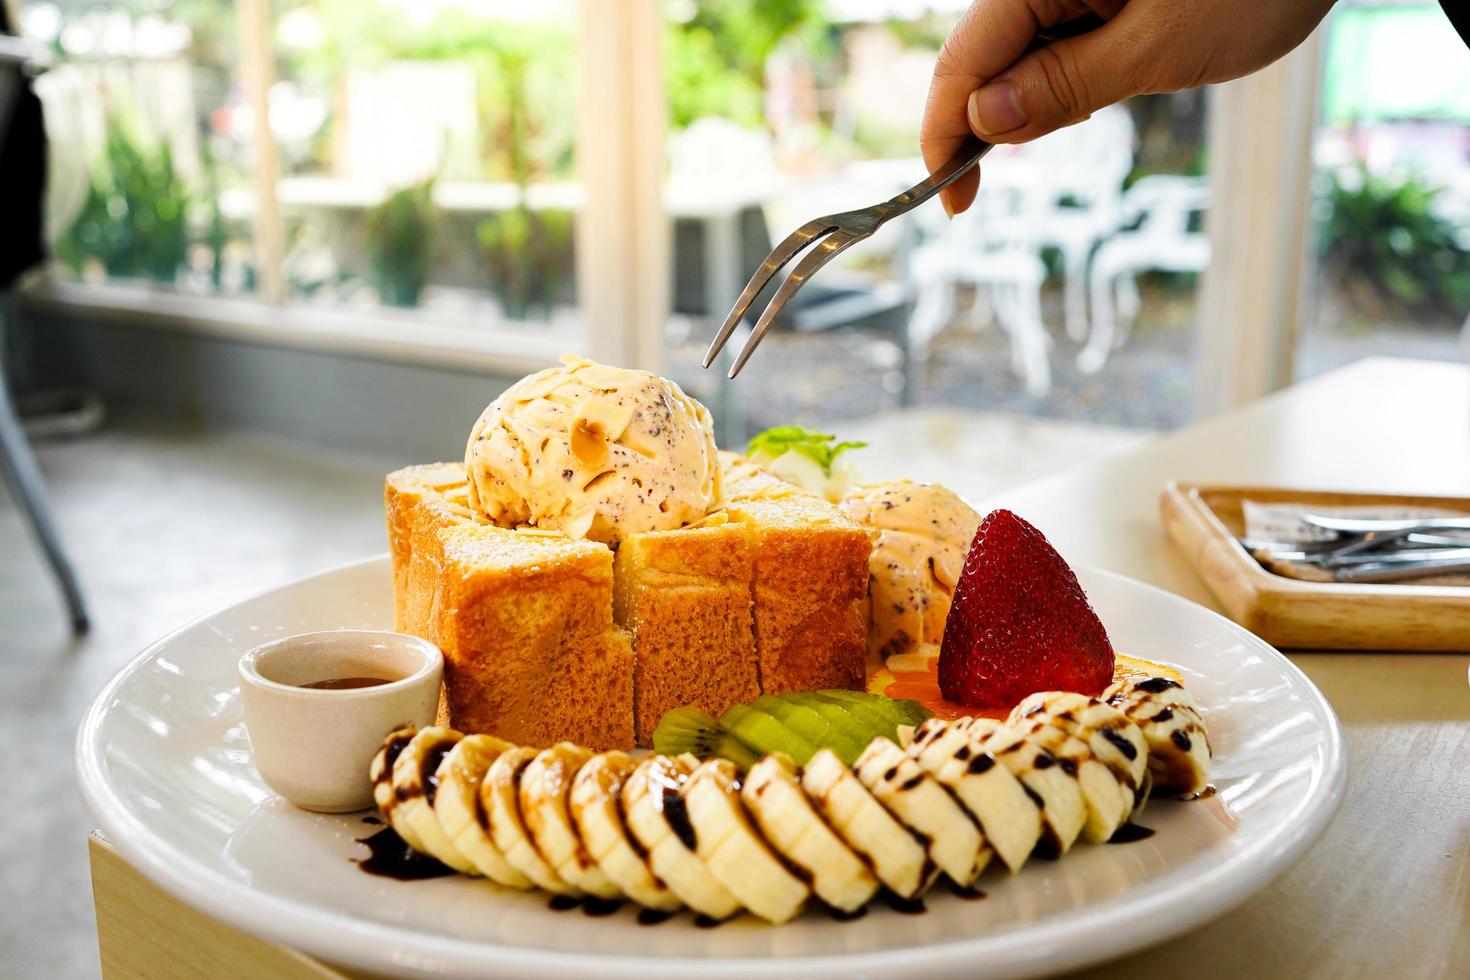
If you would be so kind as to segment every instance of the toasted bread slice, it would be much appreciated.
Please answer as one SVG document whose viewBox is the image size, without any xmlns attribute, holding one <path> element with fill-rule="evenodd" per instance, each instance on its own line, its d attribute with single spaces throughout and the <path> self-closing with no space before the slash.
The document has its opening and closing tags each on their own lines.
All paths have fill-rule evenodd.
<svg viewBox="0 0 1470 980">
<path fill-rule="evenodd" d="M 859 689 L 865 682 L 867 569 L 872 543 L 866 531 L 826 500 L 773 477 L 734 454 L 722 453 L 724 507 L 731 517 L 750 526 L 753 556 L 752 609 L 762 690 L 766 693 L 832 688 Z"/>
<path fill-rule="evenodd" d="M 615 558 L 615 620 L 633 634 L 636 653 L 634 678 L 636 731 L 639 745 L 651 745 L 651 734 L 665 711 L 692 703 L 717 716 L 733 704 L 752 700 L 760 694 L 751 611 L 752 533 L 746 523 L 730 522 L 721 525 L 628 535 L 622 542 Z"/>
<path fill-rule="evenodd" d="M 432 611 L 441 577 L 437 570 L 442 560 L 442 545 L 438 532 L 453 526 L 479 523 L 462 494 L 467 490 L 463 465 L 437 463 L 410 467 L 388 474 L 385 485 L 385 507 L 394 584 L 394 621 L 396 629 L 437 641 L 429 632 Z"/>
<path fill-rule="evenodd" d="M 450 482 L 448 466 L 413 467 L 389 475 L 386 492 L 389 535 L 394 568 L 396 628 L 434 640 L 445 654 L 445 700 L 449 722 L 463 731 L 490 733 L 521 744 L 540 745 L 566 739 L 597 748 L 625 747 L 633 742 L 632 704 L 633 660 L 631 636 L 612 621 L 613 568 L 611 552 L 601 544 L 532 531 L 508 530 L 484 523 L 454 501 L 464 482 L 462 470 L 457 485 Z"/>
</svg>

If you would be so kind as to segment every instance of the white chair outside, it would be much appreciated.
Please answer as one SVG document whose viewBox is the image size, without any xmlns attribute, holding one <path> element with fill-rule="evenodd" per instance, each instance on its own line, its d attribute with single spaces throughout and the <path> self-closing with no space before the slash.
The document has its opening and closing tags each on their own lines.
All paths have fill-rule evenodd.
<svg viewBox="0 0 1470 980">
<path fill-rule="evenodd" d="M 1089 260 L 1097 246 L 1122 226 L 1123 183 L 1134 165 L 1135 128 L 1129 111 L 1119 104 L 1096 111 L 1091 118 L 1015 148 L 1015 154 L 1004 161 L 1008 169 L 1021 165 L 1031 176 L 1038 246 L 1056 248 L 1062 255 L 1065 322 L 1067 336 L 1079 343 L 1088 337 L 1089 327 L 1086 298 Z"/>
<path fill-rule="evenodd" d="M 984 179 L 972 209 L 948 222 L 939 209 L 920 209 L 913 214 L 933 236 L 910 252 L 908 270 L 918 295 L 909 326 L 909 342 L 914 360 L 927 359 L 935 337 L 955 317 L 957 288 L 964 285 L 987 290 L 995 320 L 1010 339 L 1012 369 L 1024 380 L 1028 393 L 1040 398 L 1050 390 L 1049 339 L 1041 317 L 1040 292 L 1047 273 L 1035 239 L 1036 220 L 1030 205 L 1036 198 L 1023 186 L 1006 186 Z"/>
<path fill-rule="evenodd" d="M 1076 357 L 1079 369 L 1085 373 L 1097 373 L 1123 337 L 1118 328 L 1120 312 L 1126 322 L 1138 313 L 1138 296 L 1134 276 L 1141 271 L 1200 272 L 1208 265 L 1211 250 L 1206 233 L 1191 229 L 1192 217 L 1208 209 L 1211 199 L 1205 178 L 1169 175 L 1144 176 L 1123 195 L 1123 224 L 1138 223 L 1136 228 L 1119 232 L 1101 245 L 1093 255 L 1090 274 L 1091 324 L 1086 344 Z"/>
</svg>

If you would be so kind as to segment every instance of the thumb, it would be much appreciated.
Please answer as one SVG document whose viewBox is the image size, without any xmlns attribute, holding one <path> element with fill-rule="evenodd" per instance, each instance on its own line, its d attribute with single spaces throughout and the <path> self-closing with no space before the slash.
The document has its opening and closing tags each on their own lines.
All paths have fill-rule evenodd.
<svg viewBox="0 0 1470 980">
<path fill-rule="evenodd" d="M 1093 111 L 1141 92 L 1143 84 L 1136 44 L 1132 42 L 1116 20 L 1094 31 L 1033 49 L 988 83 L 969 94 L 967 110 L 969 124 L 976 134 L 993 143 L 1023 143 L 1088 117 Z"/>
</svg>

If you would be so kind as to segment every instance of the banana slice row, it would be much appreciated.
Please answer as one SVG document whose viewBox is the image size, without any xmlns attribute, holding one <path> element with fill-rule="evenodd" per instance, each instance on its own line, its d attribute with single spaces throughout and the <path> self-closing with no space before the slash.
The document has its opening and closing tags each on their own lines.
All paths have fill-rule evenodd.
<svg viewBox="0 0 1470 980">
<path fill-rule="evenodd" d="M 1101 698 L 1047 691 L 1026 698 L 1007 719 L 930 720 L 900 732 L 901 745 L 878 736 L 850 768 L 831 750 L 819 750 L 801 770 L 783 753 L 769 754 L 745 772 L 728 760 L 590 751 L 566 741 L 540 751 L 442 727 L 392 731 L 369 766 L 377 804 L 392 827 L 410 846 L 462 872 L 512 888 L 635 902 L 655 910 L 689 909 L 717 921 L 746 910 L 773 923 L 789 921 L 814 899 L 842 912 L 856 912 L 882 888 L 909 900 L 923 894 L 941 874 L 966 888 L 995 860 L 1015 872 L 1034 854 L 1061 856 L 1079 839 L 1104 843 L 1136 813 L 1153 789 L 1193 796 L 1207 784 L 1210 750 L 1198 709 L 1181 687 L 1161 677 L 1114 685 Z"/>
</svg>

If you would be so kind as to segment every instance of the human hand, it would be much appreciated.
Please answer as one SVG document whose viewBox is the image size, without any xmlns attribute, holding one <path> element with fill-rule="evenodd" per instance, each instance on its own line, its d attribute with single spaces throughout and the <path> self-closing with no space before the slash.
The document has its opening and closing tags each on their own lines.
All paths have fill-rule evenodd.
<svg viewBox="0 0 1470 980">
<path fill-rule="evenodd" d="M 932 171 L 946 161 L 971 132 L 992 143 L 1022 143 L 1088 117 L 1095 110 L 1138 94 L 1170 92 L 1240 77 L 1273 62 L 1299 44 L 1325 15 L 1335 0 L 1261 0 L 1243 5 L 1236 0 L 975 0 L 947 38 L 936 65 L 925 110 L 920 141 L 925 163 Z M 945 190 L 940 197 L 950 215 L 964 211 L 974 200 L 980 174 L 975 169 Z M 1033 47 L 1039 33 L 1092 13 L 1107 23 L 1084 34 Z"/>
</svg>

